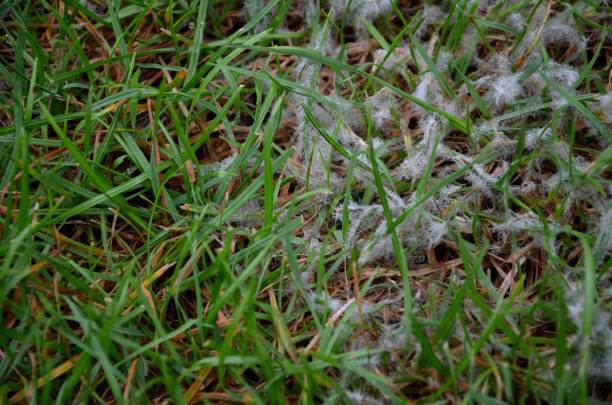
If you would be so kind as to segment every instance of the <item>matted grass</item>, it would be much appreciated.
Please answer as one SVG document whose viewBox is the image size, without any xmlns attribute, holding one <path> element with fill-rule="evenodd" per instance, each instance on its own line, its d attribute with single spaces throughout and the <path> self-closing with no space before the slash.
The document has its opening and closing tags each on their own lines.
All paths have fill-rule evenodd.
<svg viewBox="0 0 612 405">
<path fill-rule="evenodd" d="M 0 5 L 0 343 L 0 402 L 23 403 L 487 403 L 593 403 L 612 400 L 612 202 L 612 33 L 612 9 L 607 1 L 462 1 L 420 2 L 384 0 L 270 1 L 156 0 L 145 1 L 5 0 Z"/>
</svg>

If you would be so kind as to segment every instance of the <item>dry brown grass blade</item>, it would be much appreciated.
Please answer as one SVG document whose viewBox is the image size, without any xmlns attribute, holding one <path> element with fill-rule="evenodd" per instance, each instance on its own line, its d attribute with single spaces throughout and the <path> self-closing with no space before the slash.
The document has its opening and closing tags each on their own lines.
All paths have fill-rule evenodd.
<svg viewBox="0 0 612 405">
<path fill-rule="evenodd" d="M 299 359 L 295 351 L 295 348 L 291 341 L 291 336 L 288 330 L 286 324 L 282 320 L 282 314 L 278 306 L 274 292 L 271 288 L 268 292 L 271 308 L 276 312 L 276 316 L 273 317 L 273 322 L 278 334 L 279 347 L 279 351 L 286 350 L 293 362 L 298 363 Z"/>
<path fill-rule="evenodd" d="M 350 298 L 345 304 L 329 317 L 327 324 L 333 326 L 337 320 L 341 317 L 355 300 L 355 298 Z M 320 335 L 318 332 L 312 339 L 304 350 L 304 354 L 307 355 L 318 343 L 320 339 Z"/>
<path fill-rule="evenodd" d="M 354 261 L 352 264 L 353 278 L 354 289 L 358 305 L 359 315 L 360 319 L 360 323 L 363 328 L 364 324 L 362 305 L 362 302 L 360 293 L 359 280 L 357 269 L 357 265 Z"/>
<path fill-rule="evenodd" d="M 136 357 L 135 359 L 133 359 L 129 369 L 123 395 L 124 402 L 129 400 L 130 391 L 133 379 L 133 377 L 135 373 L 138 360 Z"/>
<path fill-rule="evenodd" d="M 513 66 L 513 70 L 516 71 L 524 63 L 526 59 L 536 47 L 540 39 L 545 25 L 550 15 L 552 4 L 552 0 L 549 0 L 546 13 L 544 18 L 540 25 L 540 26 L 535 36 L 530 43 L 528 47 L 522 55 L 518 59 Z"/>
<path fill-rule="evenodd" d="M 173 262 L 165 265 L 156 271 L 143 281 L 141 288 L 146 297 L 146 293 L 144 291 L 149 291 L 145 289 L 150 285 L 170 268 L 174 266 L 177 262 Z M 134 307 L 133 305 L 128 306 L 122 313 L 121 311 L 121 316 L 123 316 L 130 312 Z M 130 295 L 130 300 L 135 300 L 138 295 L 138 291 L 133 291 Z M 154 308 L 153 304 L 151 308 Z"/>
<path fill-rule="evenodd" d="M 147 99 L 147 106 L 149 117 L 150 125 L 152 132 L 152 136 L 154 140 L 154 149 L 155 163 L 157 166 L 161 166 L 161 157 L 159 147 L 159 141 L 157 135 L 157 131 L 154 119 L 152 108 L 152 103 L 151 99 Z M 164 189 L 163 175 L 162 175 L 161 171 L 158 171 L 158 178 L 160 190 L 160 196 L 163 209 L 162 213 L 165 226 L 169 226 L 170 224 L 167 211 L 166 200 Z"/>
<path fill-rule="evenodd" d="M 36 384 L 38 389 L 39 388 L 43 387 L 46 383 L 55 379 L 64 374 L 74 367 L 80 358 L 82 354 L 78 354 L 67 361 L 58 366 L 51 371 L 48 376 L 42 377 L 38 379 Z M 17 403 L 21 401 L 25 398 L 26 393 L 26 389 L 24 388 L 12 396 L 8 401 L 12 403 Z"/>
<path fill-rule="evenodd" d="M 154 301 L 151 293 L 146 286 L 142 285 L 141 287 L 141 291 L 149 304 L 155 316 L 157 317 L 158 315 Z"/>
<path fill-rule="evenodd" d="M 197 392 L 200 390 L 206 379 L 213 367 L 205 367 L 200 370 L 195 380 L 185 393 L 184 396 L 185 400 L 188 404 L 193 402 L 197 399 L 196 396 Z"/>
</svg>

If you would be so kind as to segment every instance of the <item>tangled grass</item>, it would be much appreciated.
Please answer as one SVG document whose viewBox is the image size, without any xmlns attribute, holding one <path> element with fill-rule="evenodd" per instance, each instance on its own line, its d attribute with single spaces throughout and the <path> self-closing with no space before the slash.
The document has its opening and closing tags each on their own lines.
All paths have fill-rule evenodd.
<svg viewBox="0 0 612 405">
<path fill-rule="evenodd" d="M 0 393 L 2 403 L 488 403 L 589 403 L 612 400 L 612 145 L 611 7 L 607 1 L 508 1 L 306 0 L 190 1 L 6 0 L 1 3 L 0 92 Z"/>
</svg>

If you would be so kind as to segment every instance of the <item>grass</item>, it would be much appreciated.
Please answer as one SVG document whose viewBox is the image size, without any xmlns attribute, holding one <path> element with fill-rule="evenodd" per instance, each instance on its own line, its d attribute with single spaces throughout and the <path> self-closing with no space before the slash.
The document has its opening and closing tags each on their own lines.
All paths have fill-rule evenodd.
<svg viewBox="0 0 612 405">
<path fill-rule="evenodd" d="M 0 1 L 0 304 L 0 403 L 399 403 L 584 404 L 612 402 L 612 316 L 610 274 L 612 263 L 612 143 L 610 7 L 606 1 L 418 2 L 374 0 L 369 2 L 164 0 L 103 2 L 96 0 Z"/>
</svg>

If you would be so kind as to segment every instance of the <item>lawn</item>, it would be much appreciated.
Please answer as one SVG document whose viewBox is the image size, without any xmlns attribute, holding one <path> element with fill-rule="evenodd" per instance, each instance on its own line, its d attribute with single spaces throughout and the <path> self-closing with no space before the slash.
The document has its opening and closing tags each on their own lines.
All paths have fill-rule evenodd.
<svg viewBox="0 0 612 405">
<path fill-rule="evenodd" d="M 612 26 L 612 6 L 608 0 L 434 1 L 386 0 L 113 0 L 0 0 L 0 403 L 157 404 L 241 403 L 352 404 L 599 404 L 612 402 Z"/>
</svg>

